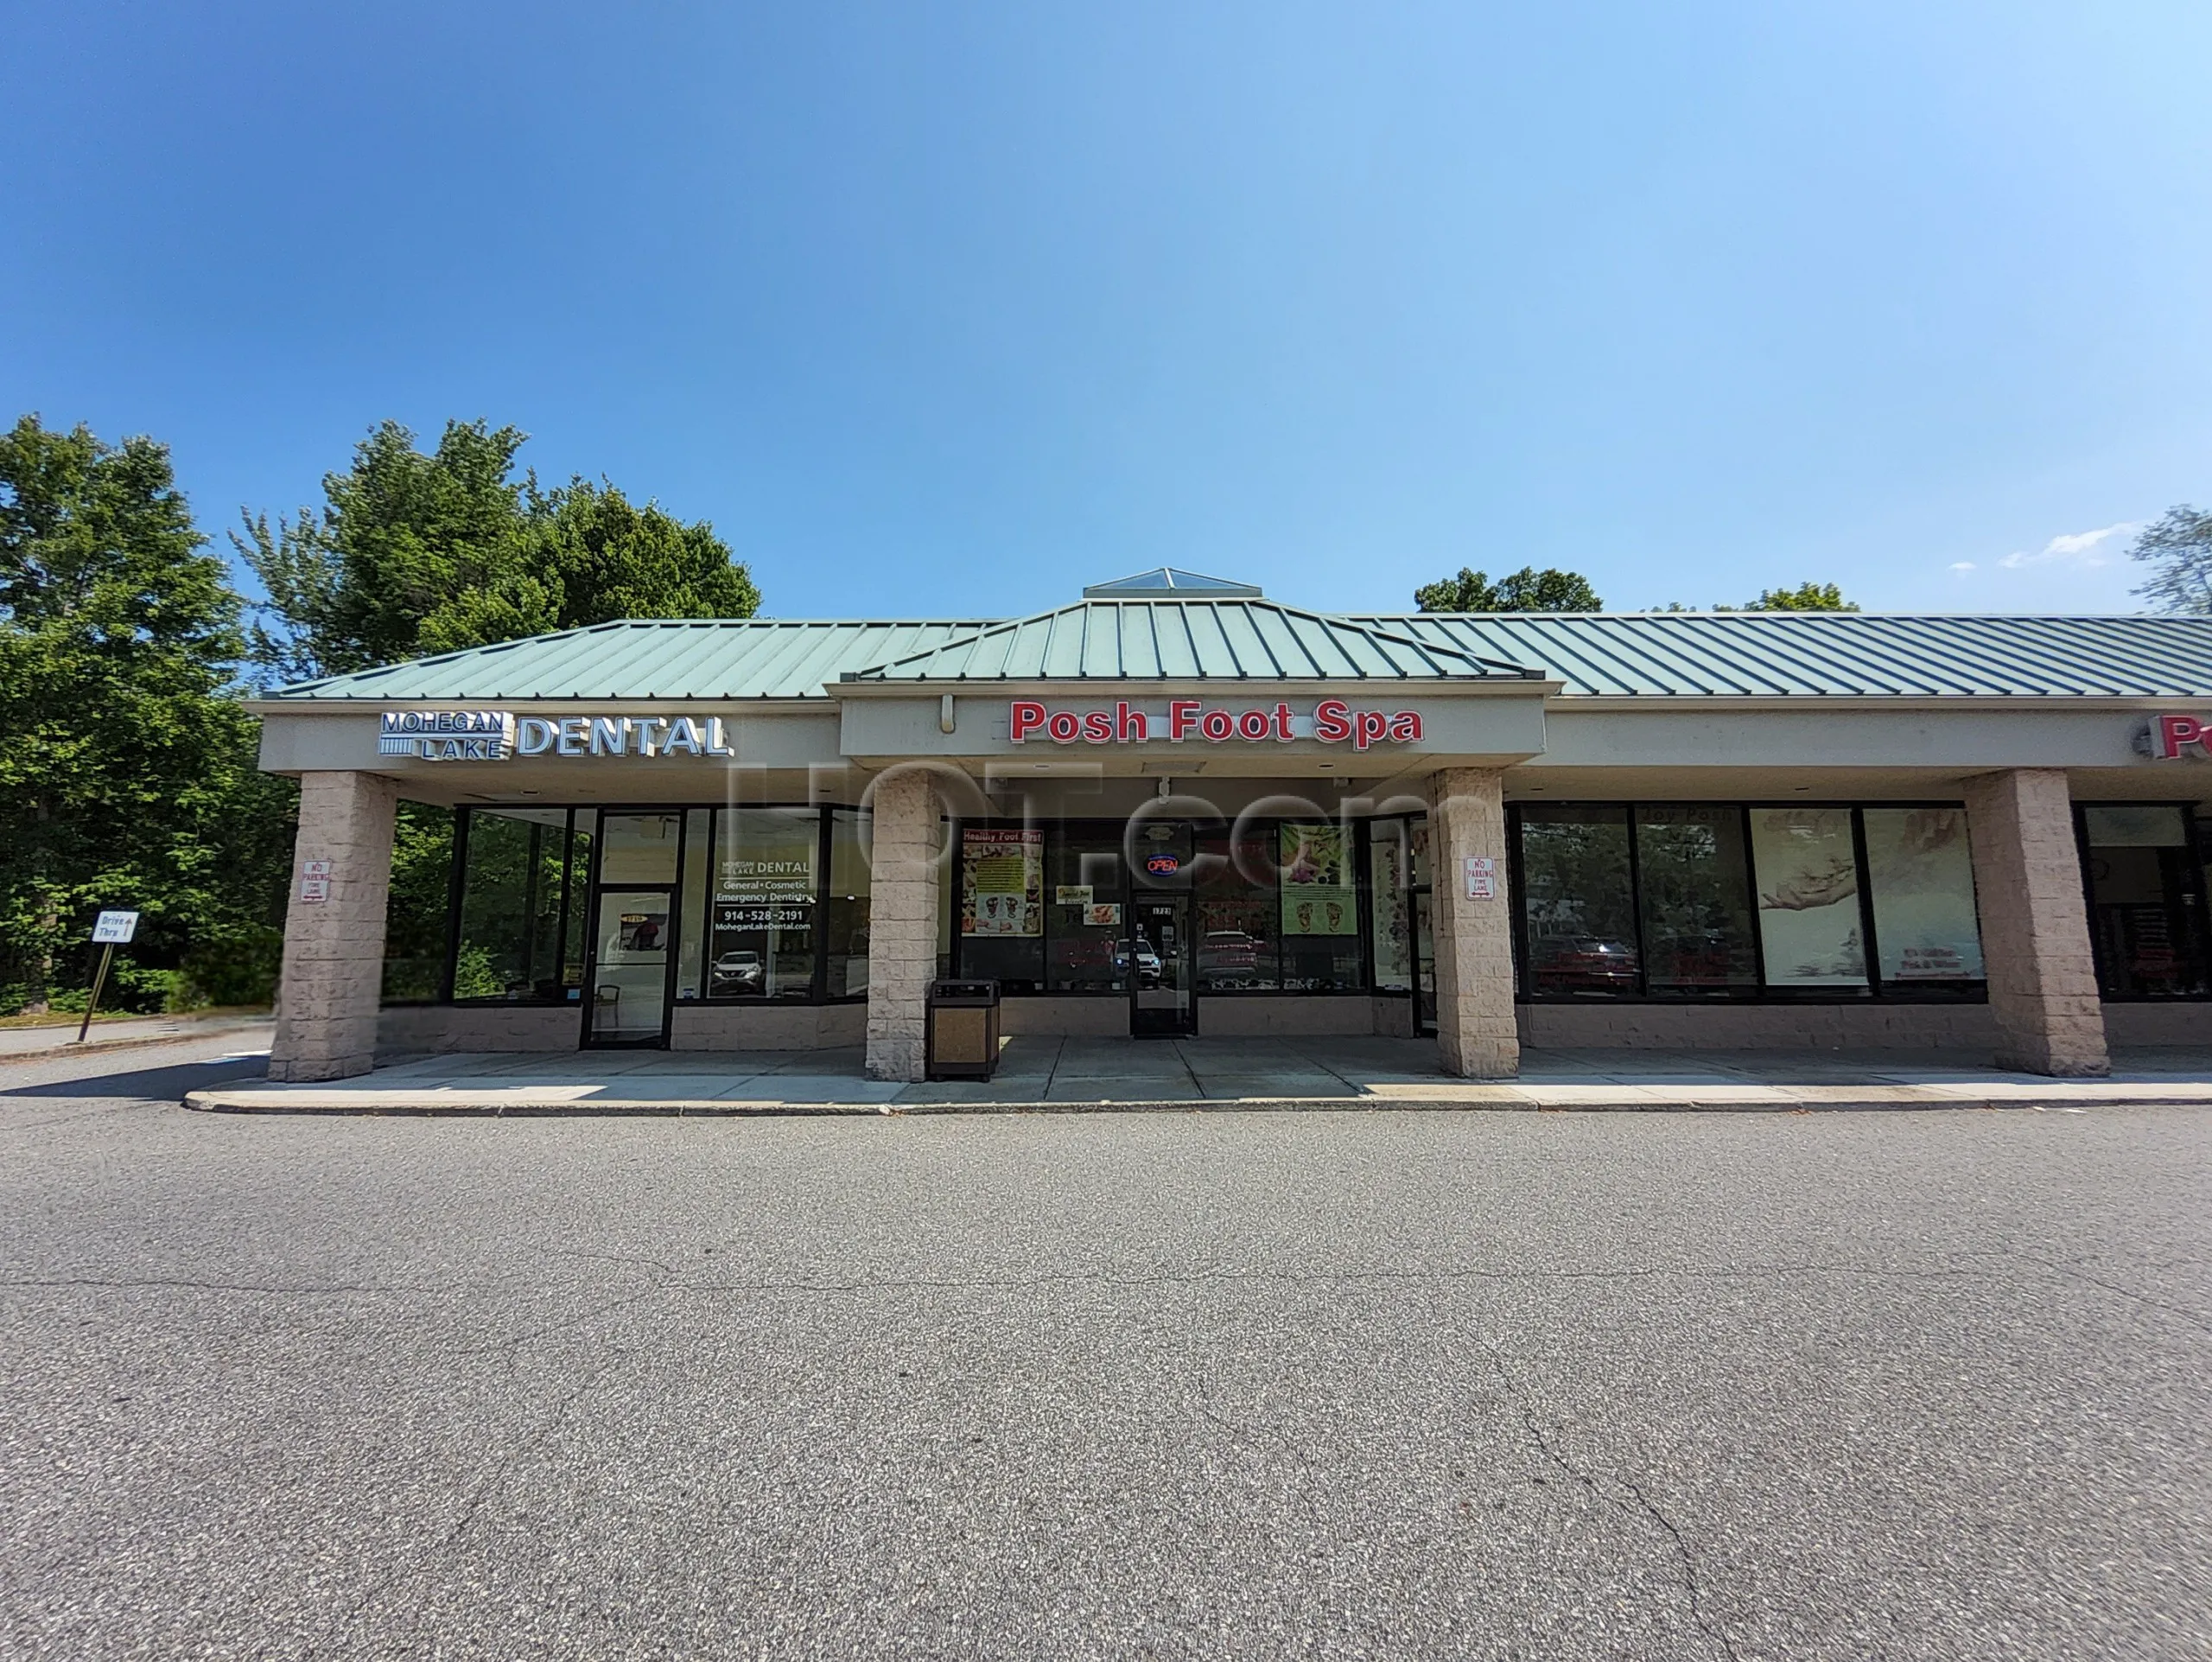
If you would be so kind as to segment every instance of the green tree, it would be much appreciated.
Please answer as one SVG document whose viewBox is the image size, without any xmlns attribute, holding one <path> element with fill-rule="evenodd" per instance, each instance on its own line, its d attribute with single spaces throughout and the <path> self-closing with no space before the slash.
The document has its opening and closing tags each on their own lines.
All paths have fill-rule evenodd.
<svg viewBox="0 0 2212 1662">
<path fill-rule="evenodd" d="M 56 985 L 80 985 L 92 911 L 105 906 L 138 909 L 144 916 L 120 977 L 123 996 L 151 999 L 179 970 L 234 991 L 273 968 L 273 933 L 289 841 L 289 786 L 256 770 L 257 724 L 237 701 L 234 670 L 243 651 L 239 602 L 194 526 L 163 446 L 139 436 L 111 449 L 80 425 L 68 433 L 48 429 L 32 414 L 0 438 L 0 720 L 10 738 L 0 755 L 0 977 L 13 1004 L 41 1009 Z"/>
<path fill-rule="evenodd" d="M 2139 536 L 2129 551 L 2133 558 L 2152 568 L 2149 581 L 2132 592 L 2152 602 L 2164 612 L 2198 615 L 2212 614 L 2212 515 L 2185 504 L 2172 507 Z"/>
<path fill-rule="evenodd" d="M 613 485 L 575 479 L 566 487 L 541 492 L 534 475 L 512 476 L 524 433 L 478 423 L 448 423 L 434 453 L 421 453 L 406 427 L 386 421 L 359 444 L 349 471 L 326 476 L 324 509 L 276 520 L 250 514 L 232 541 L 270 591 L 269 623 L 256 627 L 256 658 L 278 679 L 302 679 L 621 618 L 752 616 L 760 598 L 747 573 L 706 523 L 684 525 L 653 505 L 634 506 Z"/>
<path fill-rule="evenodd" d="M 1837 612 L 1857 613 L 1861 609 L 1857 603 L 1845 600 L 1839 585 L 1807 581 L 1794 589 L 1763 590 L 1756 599 L 1740 607 L 1718 603 L 1708 609 L 1716 613 L 1748 612 Z M 1694 612 L 1705 609 L 1671 601 L 1662 610 L 1669 613 Z"/>
<path fill-rule="evenodd" d="M 1838 584 L 1805 581 L 1793 589 L 1764 589 L 1757 599 L 1738 608 L 1715 608 L 1719 610 L 1736 609 L 1750 612 L 1858 612 L 1861 608 L 1844 597 Z"/>
<path fill-rule="evenodd" d="M 1603 603 L 1588 582 L 1580 575 L 1554 569 L 1525 567 L 1492 583 L 1484 572 L 1462 568 L 1457 576 L 1420 587 L 1414 595 L 1419 609 L 1427 613 L 1592 612 L 1602 610 Z"/>
<path fill-rule="evenodd" d="M 440 996 L 448 943 L 448 916 L 455 815 L 452 808 L 404 800 L 397 805 L 394 848 L 387 903 L 386 939 L 382 976 L 382 997 L 387 1003 L 433 1002 Z"/>
</svg>

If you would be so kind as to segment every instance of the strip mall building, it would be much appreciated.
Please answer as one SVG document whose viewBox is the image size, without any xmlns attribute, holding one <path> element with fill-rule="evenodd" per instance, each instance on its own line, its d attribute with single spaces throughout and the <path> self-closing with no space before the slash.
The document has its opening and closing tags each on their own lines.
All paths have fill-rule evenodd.
<svg viewBox="0 0 2212 1662">
<path fill-rule="evenodd" d="M 651 621 L 609 624 L 285 688 L 262 701 L 264 767 L 302 783 L 274 1077 L 308 1080 L 365 1072 L 378 1051 L 864 1047 L 872 1075 L 919 1077 L 928 984 L 942 975 L 996 980 L 1006 1032 L 1113 1036 L 1432 1033 L 1448 1072 L 1510 1075 L 1522 1046 L 1932 1047 L 2042 1073 L 2100 1073 L 2109 1045 L 2203 1042 L 2212 983 L 2204 865 L 2212 777 L 2212 620 L 1765 614 L 1326 615 L 1282 604 L 1247 586 L 1163 570 L 1087 589 L 1077 603 L 1017 620 Z M 440 805 L 452 856 L 391 893 L 396 812 L 403 801 Z"/>
</svg>

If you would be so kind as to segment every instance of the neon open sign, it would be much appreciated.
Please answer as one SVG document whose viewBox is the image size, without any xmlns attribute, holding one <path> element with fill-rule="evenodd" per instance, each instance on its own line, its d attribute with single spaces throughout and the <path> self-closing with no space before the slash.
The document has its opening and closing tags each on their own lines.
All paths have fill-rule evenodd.
<svg viewBox="0 0 2212 1662">
<path fill-rule="evenodd" d="M 1116 745 L 1148 742 L 1157 736 L 1176 743 L 1196 738 L 1217 744 L 1234 741 L 1285 743 L 1308 738 L 1325 743 L 1347 742 L 1362 752 L 1380 742 L 1419 743 L 1423 738 L 1422 719 L 1418 710 L 1355 709 L 1345 701 L 1332 698 L 1316 703 L 1310 716 L 1295 715 L 1288 703 L 1234 710 L 1187 699 L 1169 701 L 1165 732 L 1155 735 L 1149 715 L 1122 700 L 1111 710 L 1074 710 L 1052 708 L 1038 700 L 1014 700 L 1010 706 L 1008 736 L 1014 744 L 1041 739 L 1058 744 Z"/>
</svg>

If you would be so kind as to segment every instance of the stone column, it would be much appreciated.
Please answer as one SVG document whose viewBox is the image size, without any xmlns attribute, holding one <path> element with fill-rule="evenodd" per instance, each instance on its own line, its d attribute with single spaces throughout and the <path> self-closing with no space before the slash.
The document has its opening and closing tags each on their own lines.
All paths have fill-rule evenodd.
<svg viewBox="0 0 2212 1662">
<path fill-rule="evenodd" d="M 1514 997 L 1510 905 L 1506 891 L 1507 843 L 1500 770 L 1464 768 L 1442 770 L 1432 778 L 1433 919 L 1440 1048 L 1444 1068 L 1452 1074 L 1475 1078 L 1509 1077 L 1517 1073 L 1519 1049 Z M 1494 862 L 1494 895 L 1488 900 L 1468 898 L 1465 860 L 1484 856 Z"/>
<path fill-rule="evenodd" d="M 939 812 L 930 776 L 918 768 L 880 775 L 873 789 L 871 802 L 873 828 L 866 1070 L 872 1079 L 916 1081 L 925 1076 L 925 1026 L 927 989 L 936 972 L 938 930 L 936 863 L 940 849 Z"/>
<path fill-rule="evenodd" d="M 2068 779 L 2063 769 L 2022 769 L 1977 776 L 1966 781 L 1965 796 L 1990 1003 L 2001 1037 L 1997 1060 L 2002 1067 L 2058 1076 L 2094 1076 L 2109 1072 L 2101 1004 L 2095 977 Z"/>
<path fill-rule="evenodd" d="M 276 1029 L 267 1077 L 276 1081 L 313 1081 L 357 1075 L 371 1070 L 375 1048 L 397 798 L 396 786 L 389 780 L 361 772 L 311 772 L 302 775 L 300 806 Z M 309 862 L 328 862 L 327 899 L 303 899 L 302 882 Z"/>
</svg>

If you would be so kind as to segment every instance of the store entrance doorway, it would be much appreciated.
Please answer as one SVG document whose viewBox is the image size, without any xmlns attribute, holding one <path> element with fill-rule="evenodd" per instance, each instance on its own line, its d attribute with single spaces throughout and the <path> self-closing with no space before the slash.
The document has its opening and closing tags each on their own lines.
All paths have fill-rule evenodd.
<svg viewBox="0 0 2212 1662">
<path fill-rule="evenodd" d="M 672 892 L 666 888 L 626 888 L 596 892 L 591 959 L 587 970 L 586 1027 L 584 1043 L 587 1048 L 666 1048 L 674 963 Z"/>
<path fill-rule="evenodd" d="M 1192 901 L 1186 894 L 1140 897 L 1133 905 L 1128 976 L 1132 992 L 1131 1034 L 1135 1037 L 1181 1037 L 1197 1035 L 1195 946 L 1190 924 Z"/>
</svg>

